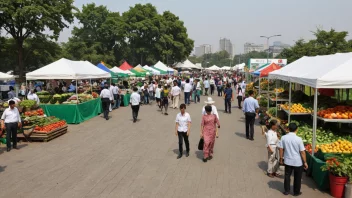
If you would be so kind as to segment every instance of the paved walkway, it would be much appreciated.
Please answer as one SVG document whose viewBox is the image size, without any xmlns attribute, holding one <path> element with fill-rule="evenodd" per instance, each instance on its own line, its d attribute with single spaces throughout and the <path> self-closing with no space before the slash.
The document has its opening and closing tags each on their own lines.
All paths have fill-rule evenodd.
<svg viewBox="0 0 352 198">
<path fill-rule="evenodd" d="M 99 116 L 79 125 L 69 125 L 69 133 L 47 143 L 20 143 L 20 150 L 13 150 L 7 154 L 2 144 L 0 154 L 0 197 L 24 197 L 28 198 L 49 197 L 89 197 L 93 198 L 100 197 L 158 197 L 162 198 L 181 197 L 243 197 L 247 198 L 262 197 L 285 197 L 280 193 L 283 189 L 283 178 L 270 179 L 264 174 L 267 158 L 264 138 L 257 126 L 254 143 L 245 139 L 243 117 L 240 110 L 234 107 L 231 114 L 224 114 L 223 99 L 214 96 L 220 115 L 221 126 L 219 139 L 216 140 L 215 147 L 214 160 L 202 163 L 202 153 L 197 150 L 200 130 L 201 110 L 205 97 L 201 98 L 201 104 L 191 104 L 187 109 L 191 116 L 193 124 L 190 137 L 191 155 L 177 160 L 178 139 L 174 134 L 174 121 L 177 111 L 169 108 L 169 116 L 161 115 L 154 104 L 141 107 L 139 121 L 133 125 L 130 106 L 115 111 L 111 114 L 112 118 L 108 122 Z M 312 179 L 303 177 L 302 197 L 329 197 L 328 194 L 317 191 Z"/>
</svg>

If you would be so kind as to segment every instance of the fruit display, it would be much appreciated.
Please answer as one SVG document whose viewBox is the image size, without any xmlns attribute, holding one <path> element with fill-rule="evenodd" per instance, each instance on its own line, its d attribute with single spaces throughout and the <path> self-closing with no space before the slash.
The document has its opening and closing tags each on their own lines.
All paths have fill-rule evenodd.
<svg viewBox="0 0 352 198">
<path fill-rule="evenodd" d="M 317 145 L 318 149 L 319 147 L 323 153 L 330 153 L 347 154 L 351 154 L 352 152 L 352 142 L 342 139 L 340 139 L 332 143 L 328 144 Z"/>
<path fill-rule="evenodd" d="M 99 96 L 100 95 L 95 92 L 92 93 L 93 98 L 98 98 Z"/>
<path fill-rule="evenodd" d="M 325 130 L 321 128 L 318 128 L 316 131 L 316 140 L 318 144 L 326 143 L 330 143 L 336 141 L 339 137 L 329 130 Z M 297 132 L 297 136 L 301 137 L 304 143 L 312 143 L 313 135 L 313 129 L 309 125 L 303 124 L 304 125 L 300 125 Z"/>
<path fill-rule="evenodd" d="M 305 147 L 306 151 L 310 153 L 311 155 L 313 150 L 313 149 L 311 144 L 307 144 Z M 319 146 L 316 146 L 314 150 L 314 153 L 317 153 L 319 149 Z"/>
<path fill-rule="evenodd" d="M 34 132 L 42 132 L 47 133 L 61 127 L 66 125 L 66 122 L 55 117 L 54 116 L 48 117 L 30 116 L 32 117 L 25 117 L 24 120 L 24 126 L 35 126 L 34 130 L 36 131 Z"/>
<path fill-rule="evenodd" d="M 333 108 L 329 108 L 322 110 L 318 111 L 317 115 L 320 117 L 328 119 L 352 119 L 352 107 L 350 106 L 337 106 Z"/>
<path fill-rule="evenodd" d="M 268 113 L 271 115 L 275 115 L 277 110 L 277 108 L 275 107 L 271 107 L 268 109 Z"/>
<path fill-rule="evenodd" d="M 43 116 L 44 114 L 43 109 L 39 108 L 38 110 L 28 111 L 27 111 L 23 114 L 27 117 L 36 116 Z"/>
<path fill-rule="evenodd" d="M 31 108 L 36 105 L 36 101 L 32 100 L 24 100 L 20 102 L 19 105 L 20 107 Z"/>
<path fill-rule="evenodd" d="M 284 88 L 275 88 L 274 91 L 274 93 L 281 93 L 285 91 Z"/>
<path fill-rule="evenodd" d="M 285 110 L 289 110 L 291 114 L 292 113 L 311 113 L 312 111 L 312 109 L 307 105 L 303 105 L 299 103 L 290 104 L 292 105 L 290 107 L 289 104 L 285 103 L 287 104 L 283 104 L 282 103 L 281 108 Z"/>
<path fill-rule="evenodd" d="M 49 124 L 42 126 L 36 126 L 34 129 L 36 133 L 48 133 L 52 131 L 62 127 L 66 125 L 66 122 L 63 120 L 57 122 L 50 124 Z"/>
</svg>

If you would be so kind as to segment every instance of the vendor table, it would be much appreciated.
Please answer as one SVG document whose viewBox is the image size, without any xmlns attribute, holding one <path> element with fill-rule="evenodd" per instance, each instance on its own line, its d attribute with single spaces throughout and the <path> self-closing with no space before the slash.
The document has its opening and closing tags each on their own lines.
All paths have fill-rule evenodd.
<svg viewBox="0 0 352 198">
<path fill-rule="evenodd" d="M 67 123 L 72 124 L 78 124 L 85 121 L 90 119 L 98 115 L 103 112 L 102 109 L 102 103 L 100 98 L 98 98 L 83 103 L 77 104 L 57 104 L 59 105 L 51 104 L 43 104 L 39 106 L 44 110 L 44 111 L 47 116 L 54 116 L 61 119 L 65 120 Z"/>
<path fill-rule="evenodd" d="M 329 189 L 329 172 L 327 171 L 322 171 L 321 168 L 324 164 L 325 166 L 325 162 L 314 156 L 313 156 L 307 152 L 306 152 L 308 168 L 307 173 L 308 176 L 312 176 L 317 185 L 320 190 L 325 190 Z"/>
<path fill-rule="evenodd" d="M 121 106 L 126 106 L 124 107 L 129 106 L 130 98 L 131 94 L 123 94 L 125 95 L 121 95 Z"/>
</svg>

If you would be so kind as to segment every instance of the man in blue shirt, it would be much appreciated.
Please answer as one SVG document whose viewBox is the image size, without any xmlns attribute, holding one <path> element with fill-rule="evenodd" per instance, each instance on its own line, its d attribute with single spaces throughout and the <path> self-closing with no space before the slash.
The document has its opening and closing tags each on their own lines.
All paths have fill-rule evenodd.
<svg viewBox="0 0 352 198">
<path fill-rule="evenodd" d="M 254 125 L 256 114 L 257 112 L 258 114 L 259 106 L 258 102 L 257 100 L 253 98 L 254 93 L 252 89 L 248 91 L 249 97 L 244 100 L 243 107 L 243 111 L 245 114 L 245 118 L 246 134 L 246 138 L 252 141 L 254 140 Z"/>
<path fill-rule="evenodd" d="M 294 123 L 290 123 L 288 128 L 290 132 L 281 138 L 281 141 L 279 145 L 280 151 L 280 164 L 285 164 L 285 172 L 284 187 L 285 191 L 282 193 L 285 195 L 289 195 L 290 189 L 290 178 L 293 171 L 294 173 L 294 196 L 298 196 L 302 194 L 300 191 L 301 187 L 301 181 L 303 169 L 308 169 L 308 165 L 306 161 L 305 147 L 304 147 L 302 139 L 296 135 L 297 130 L 298 126 Z M 283 157 L 285 158 L 283 161 Z"/>
<path fill-rule="evenodd" d="M 234 98 L 233 97 L 233 91 L 231 87 L 231 84 L 228 83 L 224 91 L 225 107 L 225 113 L 227 113 L 231 114 L 231 100 L 232 102 Z"/>
<path fill-rule="evenodd" d="M 72 81 L 69 87 L 68 92 L 75 92 L 76 90 L 76 86 L 73 84 L 76 82 Z"/>
</svg>

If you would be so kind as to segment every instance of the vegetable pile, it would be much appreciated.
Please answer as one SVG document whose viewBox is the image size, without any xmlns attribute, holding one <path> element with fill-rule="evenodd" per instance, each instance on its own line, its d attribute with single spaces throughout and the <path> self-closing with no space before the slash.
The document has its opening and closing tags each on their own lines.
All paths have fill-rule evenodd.
<svg viewBox="0 0 352 198">
<path fill-rule="evenodd" d="M 36 126 L 34 130 L 38 133 L 38 132 L 47 133 L 48 133 L 54 130 L 64 126 L 66 125 L 66 122 L 63 120 L 57 122 L 50 124 L 49 124 L 42 126 Z"/>
</svg>

